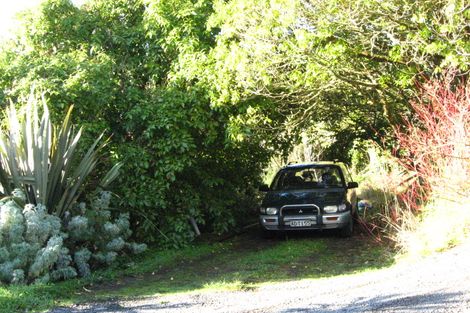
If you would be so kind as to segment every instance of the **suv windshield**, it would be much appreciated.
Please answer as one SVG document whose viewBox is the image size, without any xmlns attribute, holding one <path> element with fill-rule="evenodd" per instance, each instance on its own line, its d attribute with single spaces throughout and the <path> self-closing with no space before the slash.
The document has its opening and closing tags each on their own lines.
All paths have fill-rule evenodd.
<svg viewBox="0 0 470 313">
<path fill-rule="evenodd" d="M 285 168 L 278 173 L 274 179 L 271 188 L 273 190 L 281 190 L 304 189 L 336 187 L 344 187 L 343 179 L 339 167 L 335 166 L 324 166 L 318 167 Z"/>
</svg>

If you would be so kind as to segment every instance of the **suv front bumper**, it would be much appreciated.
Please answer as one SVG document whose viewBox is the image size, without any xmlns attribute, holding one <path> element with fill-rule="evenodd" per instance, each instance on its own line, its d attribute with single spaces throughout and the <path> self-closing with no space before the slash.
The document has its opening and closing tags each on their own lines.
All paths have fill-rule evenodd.
<svg viewBox="0 0 470 313">
<path fill-rule="evenodd" d="M 350 211 L 345 211 L 347 212 L 314 215 L 292 216 L 286 216 L 270 215 L 260 214 L 259 219 L 260 225 L 267 230 L 277 230 L 281 231 L 288 230 L 329 229 L 337 229 L 342 228 L 348 224 L 352 217 Z M 307 223 L 301 222 L 305 224 L 311 224 L 308 226 L 291 226 L 297 224 L 296 222 L 306 221 Z"/>
</svg>

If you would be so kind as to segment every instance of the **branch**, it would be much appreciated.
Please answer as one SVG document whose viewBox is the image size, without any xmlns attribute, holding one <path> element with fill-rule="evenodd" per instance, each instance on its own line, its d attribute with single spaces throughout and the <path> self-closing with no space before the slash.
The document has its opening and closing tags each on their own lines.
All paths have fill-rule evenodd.
<svg viewBox="0 0 470 313">
<path fill-rule="evenodd" d="M 401 61 L 397 61 L 393 60 L 386 56 L 380 55 L 373 55 L 367 52 L 361 52 L 357 54 L 357 56 L 367 58 L 367 59 L 375 61 L 380 62 L 394 63 L 404 65 L 409 65 L 406 63 Z"/>
</svg>

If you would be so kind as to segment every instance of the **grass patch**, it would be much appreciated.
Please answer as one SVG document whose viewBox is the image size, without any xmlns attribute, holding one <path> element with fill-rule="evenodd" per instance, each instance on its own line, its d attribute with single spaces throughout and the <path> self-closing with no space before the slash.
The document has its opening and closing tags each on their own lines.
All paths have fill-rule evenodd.
<svg viewBox="0 0 470 313">
<path fill-rule="evenodd" d="M 78 279 L 49 285 L 0 287 L 0 312 L 34 311 L 45 310 L 51 307 L 85 301 L 92 301 L 116 297 L 126 298 L 130 297 L 198 291 L 227 290 L 242 290 L 255 288 L 261 284 L 282 281 L 324 277 L 348 274 L 389 266 L 393 261 L 393 256 L 386 247 L 373 244 L 370 240 L 358 238 L 340 239 L 328 235 L 316 234 L 299 235 L 286 239 L 262 240 L 253 234 L 248 234 L 223 243 L 206 244 L 202 243 L 185 249 L 164 251 L 149 251 L 138 258 L 123 260 L 120 264 L 106 270 L 97 271 L 93 276 L 87 279 Z"/>
<path fill-rule="evenodd" d="M 441 199 L 434 200 L 426 205 L 424 212 L 421 216 L 409 216 L 402 227 L 395 240 L 406 250 L 406 257 L 413 258 L 418 258 L 421 256 L 430 254 L 437 251 L 442 251 L 462 243 L 470 237 L 470 204 L 469 206 L 470 196 L 465 199 L 461 199 L 460 202 Z"/>
</svg>

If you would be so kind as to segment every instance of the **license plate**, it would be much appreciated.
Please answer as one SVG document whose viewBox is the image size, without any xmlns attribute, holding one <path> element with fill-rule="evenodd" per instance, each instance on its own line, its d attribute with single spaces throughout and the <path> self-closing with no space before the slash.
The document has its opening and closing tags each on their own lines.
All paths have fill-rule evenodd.
<svg viewBox="0 0 470 313">
<path fill-rule="evenodd" d="M 308 220 L 298 220 L 294 221 L 290 221 L 290 226 L 293 227 L 307 227 L 311 226 L 312 222 Z"/>
</svg>

